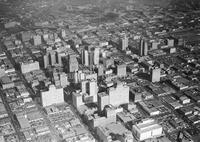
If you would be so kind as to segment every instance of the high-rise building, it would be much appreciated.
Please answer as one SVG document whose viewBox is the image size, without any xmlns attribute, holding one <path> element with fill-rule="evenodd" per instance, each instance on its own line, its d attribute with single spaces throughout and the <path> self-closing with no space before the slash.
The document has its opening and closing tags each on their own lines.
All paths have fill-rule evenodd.
<svg viewBox="0 0 200 142">
<path fill-rule="evenodd" d="M 160 81 L 161 69 L 157 67 L 153 67 L 150 71 L 150 76 L 151 82 L 159 82 Z"/>
<path fill-rule="evenodd" d="M 81 53 L 82 59 L 82 64 L 84 64 L 86 66 L 90 65 L 89 64 L 89 62 L 88 51 L 84 49 L 83 51 L 82 49 L 82 55 Z"/>
<path fill-rule="evenodd" d="M 55 51 L 51 50 L 53 51 L 48 51 L 43 57 L 44 68 L 47 68 L 49 66 L 53 66 L 57 65 L 62 66 L 63 65 L 62 56 L 61 54 L 56 51 Z"/>
<path fill-rule="evenodd" d="M 117 67 L 117 76 L 126 76 L 126 64 L 118 64 L 116 65 Z"/>
<path fill-rule="evenodd" d="M 128 36 L 127 38 L 126 33 L 121 39 L 121 50 L 124 50 L 122 51 L 126 50 L 126 49 L 128 46 Z"/>
<path fill-rule="evenodd" d="M 43 57 L 44 63 L 44 68 L 47 68 L 49 65 L 49 56 L 48 55 L 44 55 Z"/>
<path fill-rule="evenodd" d="M 93 96 L 93 102 L 97 102 L 97 81 L 96 80 L 92 80 L 88 82 L 86 92 L 91 96 Z"/>
<path fill-rule="evenodd" d="M 48 91 L 42 91 L 41 93 L 41 97 L 42 105 L 43 107 L 50 106 L 50 105 L 64 103 L 64 95 L 63 88 L 57 88 L 53 85 L 51 85 L 50 84 L 49 89 Z"/>
<path fill-rule="evenodd" d="M 63 72 L 64 73 L 60 73 L 59 78 L 60 76 L 60 84 L 62 88 L 63 86 L 63 88 L 67 86 L 68 84 L 69 86 L 68 76 Z"/>
<path fill-rule="evenodd" d="M 122 104 L 126 104 L 129 103 L 129 87 L 123 83 L 121 82 L 120 82 L 114 87 L 112 87 L 108 89 L 108 93 L 110 101 L 110 104 L 114 106 L 118 106 Z"/>
<path fill-rule="evenodd" d="M 98 106 L 100 111 L 103 111 L 104 107 L 110 104 L 110 101 L 109 96 L 106 92 L 102 92 L 98 94 L 98 98 L 96 99 L 98 99 L 97 103 L 98 101 Z"/>
<path fill-rule="evenodd" d="M 78 108 L 80 106 L 85 104 L 97 102 L 97 81 L 95 80 L 85 80 L 81 82 L 81 91 L 79 92 L 74 92 L 72 95 L 73 103 L 76 108 Z"/>
<path fill-rule="evenodd" d="M 77 59 L 75 54 L 73 55 L 69 55 L 68 58 L 68 72 L 73 72 L 78 71 L 79 66 L 78 63 Z"/>
<path fill-rule="evenodd" d="M 33 44 L 36 46 L 41 44 L 42 43 L 41 36 L 40 35 L 37 35 L 33 36 Z"/>
<path fill-rule="evenodd" d="M 56 57 L 56 52 L 55 51 L 51 51 L 50 54 L 50 59 L 51 65 L 56 65 L 57 62 Z"/>
<path fill-rule="evenodd" d="M 110 105 L 118 107 L 120 105 L 124 104 L 128 104 L 129 102 L 129 87 L 125 84 L 121 82 L 118 82 L 116 85 L 116 86 L 108 88 L 107 91 L 108 92 L 103 92 L 98 94 L 98 106 L 101 111 L 103 110 L 105 106 Z"/>
<path fill-rule="evenodd" d="M 93 65 L 99 65 L 99 59 L 100 49 L 98 48 L 88 47 L 82 50 L 82 55 L 81 53 L 82 59 L 81 57 L 82 61 L 82 65 L 83 64 L 86 66 L 93 67 Z"/>
<path fill-rule="evenodd" d="M 98 70 L 98 74 L 97 72 L 98 76 L 102 76 L 104 73 L 104 68 L 103 64 L 100 64 L 97 70 Z"/>
<path fill-rule="evenodd" d="M 61 54 L 57 53 L 58 61 L 59 66 L 62 66 L 63 65 L 62 58 Z"/>
<path fill-rule="evenodd" d="M 86 89 L 87 81 L 85 80 L 81 82 L 81 89 L 82 93 L 86 93 Z"/>
<path fill-rule="evenodd" d="M 145 43 L 143 49 L 143 55 L 146 56 L 147 56 L 148 52 L 148 44 L 145 40 Z"/>
<path fill-rule="evenodd" d="M 29 62 L 24 62 L 20 64 L 22 74 L 23 73 L 27 73 L 35 70 L 39 70 L 40 69 L 39 62 L 37 61 L 27 61 Z"/>
<path fill-rule="evenodd" d="M 66 37 L 66 32 L 63 28 L 61 31 L 61 36 L 62 38 Z"/>
<path fill-rule="evenodd" d="M 168 38 L 167 41 L 167 46 L 170 47 L 174 47 L 174 39 L 170 38 Z"/>
<path fill-rule="evenodd" d="M 99 59 L 100 49 L 99 48 L 95 48 L 94 51 L 94 63 L 95 65 L 99 65 Z"/>
<path fill-rule="evenodd" d="M 148 53 L 148 44 L 146 40 L 144 39 L 140 39 L 139 51 L 139 55 L 142 56 L 146 56 Z"/>
</svg>

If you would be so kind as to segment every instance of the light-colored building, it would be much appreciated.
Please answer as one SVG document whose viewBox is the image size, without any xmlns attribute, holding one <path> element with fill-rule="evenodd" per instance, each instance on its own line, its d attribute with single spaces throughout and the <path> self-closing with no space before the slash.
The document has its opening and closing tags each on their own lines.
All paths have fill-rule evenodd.
<svg viewBox="0 0 200 142">
<path fill-rule="evenodd" d="M 150 72 L 151 82 L 159 82 L 160 80 L 161 73 L 161 69 L 159 68 L 152 68 Z"/>
<path fill-rule="evenodd" d="M 117 83 L 116 87 L 112 87 L 108 89 L 108 93 L 110 102 L 110 104 L 114 106 L 118 106 L 120 105 L 129 103 L 129 87 L 125 84 L 121 82 L 120 82 L 118 83 Z"/>
<path fill-rule="evenodd" d="M 37 35 L 33 36 L 33 44 L 36 46 L 41 44 L 42 43 L 41 36 L 40 35 Z"/>
<path fill-rule="evenodd" d="M 51 85 L 50 84 L 49 89 L 50 90 L 41 92 L 42 106 L 46 107 L 47 106 L 51 106 L 49 105 L 64 103 L 64 95 L 63 88 L 57 88 L 53 85 Z"/>
<path fill-rule="evenodd" d="M 97 102 L 97 81 L 95 80 L 85 80 L 81 82 L 81 91 L 74 92 L 72 95 L 73 105 L 77 108 L 81 106 L 82 105 L 94 102 Z"/>
<path fill-rule="evenodd" d="M 21 68 L 21 71 L 23 74 L 26 73 L 36 70 L 40 70 L 39 62 L 37 61 L 31 61 L 33 60 L 23 63 L 20 64 Z"/>
<path fill-rule="evenodd" d="M 111 123 L 105 126 L 103 126 L 97 127 L 97 134 L 100 140 L 100 141 L 105 142 L 111 142 L 115 139 L 116 139 L 121 142 L 133 142 L 133 136 L 131 132 L 132 131 L 127 130 L 124 126 L 118 123 Z"/>
<path fill-rule="evenodd" d="M 126 72 L 127 74 L 126 69 L 126 64 L 118 64 L 117 67 L 117 76 L 126 76 Z"/>
<path fill-rule="evenodd" d="M 107 92 L 103 92 L 98 94 L 98 101 L 97 99 L 99 109 L 102 111 L 103 110 L 105 106 L 109 105 L 118 106 L 124 104 L 128 104 L 129 102 L 129 87 L 125 84 L 121 82 L 120 82 L 114 87 L 112 87 L 108 88 Z"/>
<path fill-rule="evenodd" d="M 162 126 L 156 123 L 154 119 L 144 119 L 142 122 L 132 126 L 132 131 L 135 138 L 139 141 L 148 140 L 146 139 L 155 138 L 162 136 L 163 132 L 163 130 Z"/>
<path fill-rule="evenodd" d="M 126 50 L 126 49 L 128 46 L 128 36 L 127 38 L 126 33 L 121 39 L 121 50 L 124 50 L 122 51 Z"/>
</svg>

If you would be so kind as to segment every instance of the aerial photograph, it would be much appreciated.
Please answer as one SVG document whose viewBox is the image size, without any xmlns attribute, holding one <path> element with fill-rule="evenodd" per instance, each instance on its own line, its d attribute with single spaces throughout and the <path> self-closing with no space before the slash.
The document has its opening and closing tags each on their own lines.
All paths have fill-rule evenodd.
<svg viewBox="0 0 200 142">
<path fill-rule="evenodd" d="M 200 0 L 0 0 L 0 142 L 200 142 Z"/>
</svg>

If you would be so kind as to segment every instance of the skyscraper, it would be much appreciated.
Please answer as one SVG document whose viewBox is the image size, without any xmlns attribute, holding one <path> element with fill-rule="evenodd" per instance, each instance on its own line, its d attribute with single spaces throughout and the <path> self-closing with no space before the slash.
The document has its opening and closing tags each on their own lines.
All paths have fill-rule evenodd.
<svg viewBox="0 0 200 142">
<path fill-rule="evenodd" d="M 78 67 L 78 62 L 76 56 L 77 55 L 69 55 L 68 58 L 68 72 L 74 72 L 78 70 L 79 66 Z"/>
<path fill-rule="evenodd" d="M 99 52 L 100 49 L 99 48 L 95 48 L 94 51 L 94 63 L 95 65 L 99 65 L 99 58 L 100 50 Z"/>
<path fill-rule="evenodd" d="M 139 55 L 142 56 L 147 56 L 148 52 L 148 44 L 146 40 L 144 39 L 140 39 L 139 50 Z"/>
<path fill-rule="evenodd" d="M 88 47 L 82 50 L 81 58 L 82 60 L 82 64 L 84 64 L 86 66 L 88 66 L 92 68 L 94 65 L 99 65 L 99 58 L 100 50 L 97 46 L 97 48 L 92 47 Z"/>
<path fill-rule="evenodd" d="M 63 88 L 57 88 L 53 85 L 51 85 L 50 84 L 49 89 L 50 90 L 41 92 L 42 106 L 49 106 L 53 104 L 65 103 L 64 102 L 64 95 Z"/>
<path fill-rule="evenodd" d="M 49 56 L 48 55 L 44 55 L 43 57 L 44 63 L 44 68 L 47 68 L 49 65 Z"/>
<path fill-rule="evenodd" d="M 36 46 L 41 44 L 42 43 L 41 36 L 40 35 L 37 35 L 33 36 L 33 44 Z"/>
<path fill-rule="evenodd" d="M 84 49 L 82 51 L 81 57 L 82 55 L 82 64 L 84 64 L 86 66 L 90 65 L 89 64 L 89 62 L 88 51 Z"/>
<path fill-rule="evenodd" d="M 126 49 L 128 46 L 128 39 L 126 35 L 124 35 L 121 40 L 121 50 L 124 50 L 122 51 L 126 50 Z"/>
<path fill-rule="evenodd" d="M 50 53 L 50 57 L 51 65 L 55 65 L 57 63 L 56 60 L 56 53 L 57 52 L 53 51 L 51 52 Z"/>
<path fill-rule="evenodd" d="M 151 82 L 159 82 L 160 80 L 161 69 L 157 67 L 153 67 L 150 71 L 150 76 Z"/>
<path fill-rule="evenodd" d="M 63 28 L 61 31 L 61 36 L 62 38 L 66 37 L 66 32 Z"/>
</svg>

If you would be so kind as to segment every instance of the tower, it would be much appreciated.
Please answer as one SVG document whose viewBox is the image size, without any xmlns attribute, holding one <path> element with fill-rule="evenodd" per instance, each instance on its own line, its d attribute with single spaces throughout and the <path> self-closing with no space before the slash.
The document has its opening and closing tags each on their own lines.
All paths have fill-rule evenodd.
<svg viewBox="0 0 200 142">
<path fill-rule="evenodd" d="M 150 71 L 150 76 L 151 82 L 159 82 L 160 81 L 161 69 L 157 67 L 153 67 Z"/>
<path fill-rule="evenodd" d="M 142 56 L 146 56 L 148 53 L 148 44 L 146 40 L 144 39 L 140 39 L 139 50 L 139 55 Z"/>
<path fill-rule="evenodd" d="M 95 48 L 94 51 L 94 63 L 95 65 L 99 65 L 99 58 L 100 50 L 99 52 L 100 49 L 99 48 Z"/>
<path fill-rule="evenodd" d="M 121 50 L 124 50 L 122 51 L 126 50 L 126 49 L 128 46 L 128 39 L 126 35 L 126 34 L 122 37 L 121 42 Z"/>
<path fill-rule="evenodd" d="M 68 72 L 74 72 L 78 70 L 78 62 L 76 58 L 76 55 L 69 55 L 68 58 Z"/>
<path fill-rule="evenodd" d="M 81 59 L 82 57 L 82 64 L 86 65 L 84 66 L 89 66 L 91 69 L 93 66 L 94 65 L 99 65 L 99 58 L 100 50 L 99 48 L 95 48 L 90 46 L 82 50 Z"/>
<path fill-rule="evenodd" d="M 89 62 L 88 51 L 84 49 L 82 51 L 82 56 L 81 54 L 82 58 L 82 64 L 84 64 L 86 66 L 90 65 L 89 64 Z"/>
</svg>

